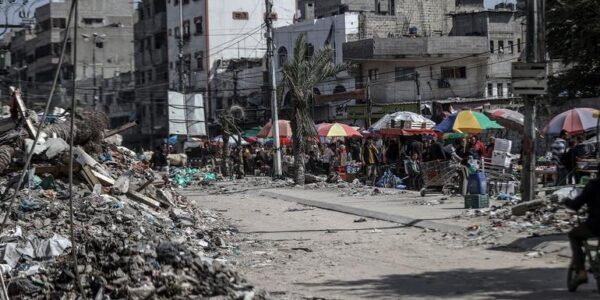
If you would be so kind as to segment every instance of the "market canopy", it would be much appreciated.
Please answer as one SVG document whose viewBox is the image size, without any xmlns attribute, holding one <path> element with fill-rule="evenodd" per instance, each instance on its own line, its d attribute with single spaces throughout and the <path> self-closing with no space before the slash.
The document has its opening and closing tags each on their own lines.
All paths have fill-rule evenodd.
<svg viewBox="0 0 600 300">
<path fill-rule="evenodd" d="M 244 140 L 241 136 L 230 136 L 229 139 L 229 145 L 237 145 L 237 142 L 240 141 L 241 145 L 248 145 L 248 142 Z M 212 141 L 221 144 L 223 144 L 223 139 L 222 135 L 219 135 L 212 139 Z"/>
<path fill-rule="evenodd" d="M 429 129 L 435 127 L 435 122 L 432 121 L 416 113 L 405 111 L 401 111 L 394 113 L 385 115 L 379 120 L 371 126 L 370 131 L 377 131 L 386 128 L 393 128 L 416 129 Z"/>
<path fill-rule="evenodd" d="M 482 113 L 471 111 L 462 111 L 449 116 L 436 126 L 433 129 L 439 132 L 453 132 L 473 134 L 477 134 L 484 130 L 495 129 L 500 129 L 505 128 L 496 122 L 491 120 Z"/>
<path fill-rule="evenodd" d="M 498 123 L 505 127 L 521 131 L 525 130 L 524 129 L 524 115 L 520 112 L 508 109 L 496 109 L 490 110 L 485 112 L 486 115 L 490 116 L 490 118 L 494 120 Z"/>
<path fill-rule="evenodd" d="M 292 135 L 292 131 L 290 123 L 290 121 L 286 120 L 279 120 L 278 124 L 279 132 L 279 136 L 282 137 L 291 137 Z M 274 137 L 273 136 L 274 129 L 272 125 L 272 122 L 269 122 L 258 132 L 257 137 L 264 138 Z"/>
<path fill-rule="evenodd" d="M 340 123 L 332 123 L 334 124 L 323 125 L 318 131 L 318 135 L 322 137 L 362 137 L 362 135 L 355 129 L 348 125 Z"/>
<path fill-rule="evenodd" d="M 597 125 L 597 119 L 594 115 L 600 111 L 592 108 L 576 108 L 564 112 L 554 117 L 542 131 L 547 135 L 555 136 L 559 135 L 562 130 L 564 130 L 570 135 L 578 135 L 595 130 Z"/>
<path fill-rule="evenodd" d="M 256 138 L 259 132 L 261 131 L 262 127 L 253 127 L 253 128 L 246 130 L 242 133 L 242 137 L 247 138 Z"/>
</svg>

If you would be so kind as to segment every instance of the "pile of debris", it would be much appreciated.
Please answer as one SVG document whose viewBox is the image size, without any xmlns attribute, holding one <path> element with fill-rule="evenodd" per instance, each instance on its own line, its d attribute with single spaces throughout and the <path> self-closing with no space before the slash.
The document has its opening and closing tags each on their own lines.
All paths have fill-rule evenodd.
<svg viewBox="0 0 600 300">
<path fill-rule="evenodd" d="M 0 237 L 0 298 L 23 299 L 74 299 L 78 296 L 87 299 L 184 299 L 195 299 L 210 296 L 224 296 L 236 299 L 250 299 L 260 296 L 225 261 L 232 248 L 228 242 L 235 229 L 221 221 L 219 216 L 201 209 L 179 194 L 171 185 L 168 175 L 155 173 L 129 149 L 109 143 L 107 138 L 114 135 L 124 128 L 131 128 L 129 124 L 118 130 L 109 131 L 107 117 L 100 113 L 88 112 L 76 117 L 74 159 L 73 217 L 75 226 L 74 240 L 70 240 L 69 188 L 65 182 L 68 172 L 69 116 L 45 126 L 38 142 L 33 146 L 37 120 L 34 113 L 26 111 L 17 93 L 19 116 L 4 122 L 10 126 L 0 137 L 0 173 L 6 174 L 1 184 L 0 212 L 8 213 L 8 222 Z M 33 161 L 24 187 L 15 186 L 28 151 L 34 151 Z M 78 267 L 75 273 L 71 251 L 75 251 Z M 9 207 L 10 196 L 16 193 L 15 204 Z M 188 183 L 187 177 L 181 180 Z"/>
</svg>

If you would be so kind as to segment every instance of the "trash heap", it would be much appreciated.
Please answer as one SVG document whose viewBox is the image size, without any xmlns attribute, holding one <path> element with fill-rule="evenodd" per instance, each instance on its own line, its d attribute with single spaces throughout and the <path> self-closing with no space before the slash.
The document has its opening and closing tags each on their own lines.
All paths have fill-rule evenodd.
<svg viewBox="0 0 600 300">
<path fill-rule="evenodd" d="M 35 113 L 19 110 L 20 117 L 11 121 L 15 123 L 12 129 L 0 134 L 0 209 L 2 216 L 9 211 L 8 222 L 0 236 L 0 294 L 15 299 L 154 299 L 195 299 L 211 296 L 222 296 L 234 299 L 252 299 L 256 293 L 227 263 L 226 255 L 232 250 L 228 242 L 235 230 L 220 220 L 219 216 L 201 209 L 181 195 L 172 187 L 169 176 L 156 173 L 127 148 L 107 143 L 107 137 L 115 132 L 107 130 L 107 117 L 99 113 L 87 113 L 77 118 L 75 131 L 73 204 L 74 208 L 75 240 L 71 241 L 68 178 L 68 117 L 46 126 L 38 143 L 32 148 L 36 124 Z M 32 164 L 23 188 L 16 186 L 26 153 L 33 148 L 34 154 Z M 72 251 L 75 246 L 78 268 L 74 273 Z M 13 193 L 17 193 L 14 205 L 9 209 L 9 201 Z M 184 173 L 182 182 L 186 183 L 190 174 Z M 84 120 L 97 120 L 93 124 Z"/>
</svg>

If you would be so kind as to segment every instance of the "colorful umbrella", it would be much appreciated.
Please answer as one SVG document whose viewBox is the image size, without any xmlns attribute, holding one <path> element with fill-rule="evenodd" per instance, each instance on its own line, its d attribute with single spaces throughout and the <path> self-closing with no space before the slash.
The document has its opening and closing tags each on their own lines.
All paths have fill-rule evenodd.
<svg viewBox="0 0 600 300">
<path fill-rule="evenodd" d="M 524 127 L 524 115 L 521 113 L 513 110 L 505 109 L 493 109 L 495 110 L 486 111 L 485 113 L 500 124 L 506 127 L 511 128 L 518 130 L 523 131 Z"/>
<path fill-rule="evenodd" d="M 339 123 L 332 123 L 334 124 L 329 124 L 321 127 L 318 131 L 318 135 L 322 137 L 363 137 L 359 132 L 348 125 Z"/>
<path fill-rule="evenodd" d="M 243 145 L 248 145 L 248 142 L 244 140 L 241 136 L 230 136 L 229 139 L 229 145 L 232 146 L 237 145 L 237 141 L 239 140 L 242 146 Z M 222 135 L 221 135 L 214 137 L 212 141 L 221 144 L 223 144 L 223 139 Z"/>
<path fill-rule="evenodd" d="M 554 136 L 559 135 L 562 130 L 566 130 L 569 135 L 576 135 L 596 130 L 597 120 L 593 115 L 599 111 L 592 108 L 575 108 L 562 113 L 554 117 L 544 129 L 543 132 L 548 135 Z"/>
<path fill-rule="evenodd" d="M 282 137 L 281 139 L 280 137 L 280 145 L 287 146 L 292 144 L 292 142 L 291 138 L 286 137 Z M 272 145 L 274 143 L 273 138 L 269 138 L 264 140 L 264 144 L 268 145 Z"/>
<path fill-rule="evenodd" d="M 421 115 L 411 112 L 404 111 L 400 111 L 392 114 L 385 115 L 379 120 L 371 126 L 370 130 L 375 131 L 380 130 L 384 128 L 400 128 L 401 122 L 410 122 L 410 128 L 407 127 L 406 129 L 424 129 L 433 128 L 436 123 L 426 118 Z M 392 126 L 393 121 L 397 125 Z"/>
<path fill-rule="evenodd" d="M 282 137 L 291 137 L 292 135 L 292 131 L 290 123 L 290 121 L 286 120 L 279 120 L 278 124 L 279 130 L 279 136 Z M 273 137 L 273 129 L 272 122 L 269 122 L 258 132 L 257 137 L 266 138 Z"/>
<path fill-rule="evenodd" d="M 503 127 L 496 122 L 489 119 L 488 117 L 481 113 L 472 111 L 462 111 L 446 118 L 441 123 L 434 127 L 434 130 L 441 132 L 457 132 L 462 133 L 477 134 L 484 130 L 493 129 L 502 129 Z"/>
<path fill-rule="evenodd" d="M 247 138 L 256 138 L 258 134 L 262 128 L 263 127 L 254 127 L 252 128 L 247 130 L 242 133 L 242 137 Z"/>
<path fill-rule="evenodd" d="M 329 123 L 319 123 L 321 124 L 317 124 L 315 125 L 317 132 L 323 127 L 328 125 L 332 125 Z"/>
</svg>

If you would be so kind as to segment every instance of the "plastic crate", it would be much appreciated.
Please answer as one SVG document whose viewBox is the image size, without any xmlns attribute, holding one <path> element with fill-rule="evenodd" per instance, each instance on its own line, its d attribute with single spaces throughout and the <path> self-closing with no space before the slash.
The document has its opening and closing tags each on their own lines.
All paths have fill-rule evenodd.
<svg viewBox="0 0 600 300">
<path fill-rule="evenodd" d="M 487 195 L 465 195 L 464 198 L 465 208 L 468 209 L 472 209 L 485 208 L 489 207 L 489 196 Z"/>
</svg>

